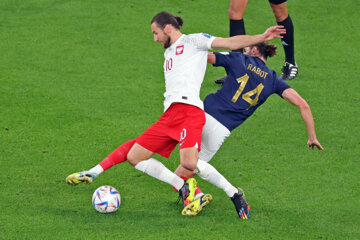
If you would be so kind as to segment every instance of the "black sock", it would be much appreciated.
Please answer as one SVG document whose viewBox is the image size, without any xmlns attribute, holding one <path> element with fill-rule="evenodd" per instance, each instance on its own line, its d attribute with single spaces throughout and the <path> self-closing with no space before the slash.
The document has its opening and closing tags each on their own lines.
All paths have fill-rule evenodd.
<svg viewBox="0 0 360 240">
<path fill-rule="evenodd" d="M 288 15 L 288 16 L 285 20 L 281 22 L 276 22 L 279 24 L 277 25 L 282 25 L 284 26 L 286 30 L 286 34 L 281 36 L 283 36 L 282 42 L 285 54 L 285 61 L 295 65 L 294 50 L 294 29 L 292 21 L 290 17 L 290 15 Z"/>
<path fill-rule="evenodd" d="M 234 20 L 230 19 L 230 37 L 238 35 L 245 35 L 245 30 L 244 21 L 243 19 L 239 20 Z M 237 50 L 233 50 L 236 51 L 243 52 L 243 49 L 239 49 Z"/>
</svg>

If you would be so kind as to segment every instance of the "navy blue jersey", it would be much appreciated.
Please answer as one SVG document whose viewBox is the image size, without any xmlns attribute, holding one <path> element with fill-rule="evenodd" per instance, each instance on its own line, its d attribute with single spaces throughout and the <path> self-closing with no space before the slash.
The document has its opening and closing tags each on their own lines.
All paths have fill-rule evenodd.
<svg viewBox="0 0 360 240">
<path fill-rule="evenodd" d="M 279 78 L 274 70 L 269 69 L 266 65 L 260 58 L 248 56 L 238 52 L 229 52 L 221 53 L 215 52 L 216 58 L 216 62 L 213 66 L 220 66 L 224 67 L 227 73 L 227 78 L 222 88 L 215 93 L 207 96 L 204 101 L 204 107 L 206 112 L 211 115 L 231 131 L 238 126 L 254 113 L 257 108 L 264 103 L 269 96 L 274 93 L 278 94 L 280 97 L 284 90 L 291 87 L 286 82 Z"/>
</svg>

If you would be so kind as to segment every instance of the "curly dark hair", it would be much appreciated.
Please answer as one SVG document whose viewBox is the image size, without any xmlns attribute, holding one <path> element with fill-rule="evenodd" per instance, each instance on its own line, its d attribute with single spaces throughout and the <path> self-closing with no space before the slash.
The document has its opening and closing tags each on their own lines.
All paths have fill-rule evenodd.
<svg viewBox="0 0 360 240">
<path fill-rule="evenodd" d="M 271 57 L 275 55 L 276 53 L 277 46 L 275 45 L 270 45 L 264 42 L 251 46 L 253 47 L 257 47 L 258 50 L 260 55 L 267 59 L 267 57 Z"/>
<path fill-rule="evenodd" d="M 177 16 L 173 16 L 171 13 L 163 11 L 154 16 L 151 22 L 151 24 L 155 22 L 156 23 L 163 29 L 164 29 L 166 25 L 171 24 L 174 28 L 179 29 L 183 25 L 183 21 L 181 17 Z"/>
</svg>

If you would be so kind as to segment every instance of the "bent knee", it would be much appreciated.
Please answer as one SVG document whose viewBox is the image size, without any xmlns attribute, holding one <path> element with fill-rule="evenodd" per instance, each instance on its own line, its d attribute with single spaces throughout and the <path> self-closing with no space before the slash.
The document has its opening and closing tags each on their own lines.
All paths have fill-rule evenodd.
<svg viewBox="0 0 360 240">
<path fill-rule="evenodd" d="M 129 163 L 133 166 L 137 165 L 137 164 L 143 160 L 146 160 L 152 157 L 154 153 L 144 148 L 140 145 L 136 143 L 131 147 L 131 148 L 127 154 L 127 159 Z"/>
<path fill-rule="evenodd" d="M 130 150 L 127 155 L 127 159 L 129 163 L 133 166 L 135 166 L 138 162 L 136 159 L 135 154 Z"/>
<path fill-rule="evenodd" d="M 182 167 L 190 171 L 194 171 L 196 169 L 197 165 L 196 163 L 190 162 L 182 162 L 181 165 Z"/>
<path fill-rule="evenodd" d="M 196 169 L 198 160 L 196 157 L 196 159 L 194 158 L 183 158 L 182 160 L 181 158 L 180 165 L 187 170 L 192 171 L 194 171 Z"/>
</svg>

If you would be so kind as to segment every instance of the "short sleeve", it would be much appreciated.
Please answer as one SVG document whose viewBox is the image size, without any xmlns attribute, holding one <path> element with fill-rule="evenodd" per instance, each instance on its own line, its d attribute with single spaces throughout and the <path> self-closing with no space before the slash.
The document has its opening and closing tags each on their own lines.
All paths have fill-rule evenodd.
<svg viewBox="0 0 360 240">
<path fill-rule="evenodd" d="M 200 33 L 196 34 L 189 34 L 190 40 L 197 48 L 205 51 L 210 50 L 211 50 L 211 45 L 213 41 L 216 37 L 210 35 L 205 33 Z"/>
<path fill-rule="evenodd" d="M 291 88 L 285 81 L 280 78 L 277 77 L 275 81 L 274 88 L 274 92 L 277 94 L 282 97 L 282 95 L 283 91 L 289 88 Z"/>
<path fill-rule="evenodd" d="M 220 66 L 225 67 L 229 66 L 231 61 L 230 56 L 230 52 L 214 52 L 214 53 L 216 57 L 216 58 L 215 64 L 212 65 L 216 67 Z"/>
</svg>

